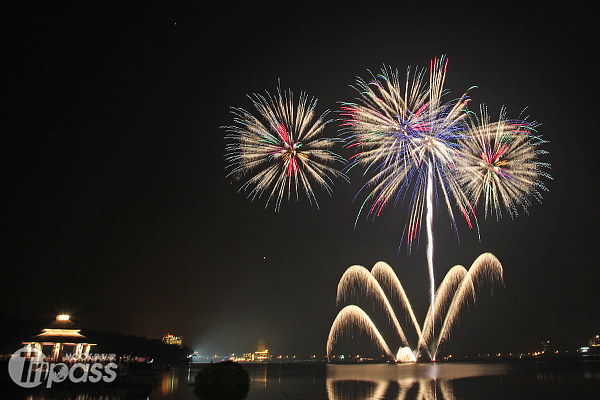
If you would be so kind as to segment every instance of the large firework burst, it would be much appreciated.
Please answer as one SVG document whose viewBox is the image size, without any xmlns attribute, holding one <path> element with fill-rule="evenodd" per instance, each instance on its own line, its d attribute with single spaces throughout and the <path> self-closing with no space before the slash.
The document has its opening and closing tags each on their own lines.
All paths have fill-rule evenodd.
<svg viewBox="0 0 600 400">
<path fill-rule="evenodd" d="M 546 142 L 536 135 L 535 129 L 539 124 L 522 120 L 506 120 L 506 109 L 501 110 L 499 122 L 491 122 L 486 108 L 481 106 L 480 117 L 475 116 L 471 117 L 471 129 L 459 140 L 461 156 L 458 171 L 461 182 L 475 205 L 483 200 L 486 218 L 495 212 L 497 218 L 501 217 L 502 205 L 512 218 L 518 215 L 517 209 L 519 205 L 526 211 L 530 204 L 529 197 L 533 197 L 540 201 L 542 197 L 539 190 L 547 190 L 539 177 L 552 178 L 541 169 L 551 167 L 546 163 L 539 162 L 538 155 L 547 153 L 538 147 Z"/>
<path fill-rule="evenodd" d="M 419 234 L 423 217 L 429 177 L 432 179 L 435 196 L 439 196 L 440 191 L 456 229 L 452 202 L 456 203 L 469 224 L 473 211 L 457 177 L 455 168 L 459 145 L 457 141 L 466 126 L 466 105 L 469 100 L 465 94 L 459 98 L 446 103 L 442 102 L 447 60 L 443 57 L 431 61 L 428 86 L 422 82 L 426 70 L 417 71 L 412 77 L 409 68 L 405 85 L 401 84 L 397 73 L 383 67 L 381 74 L 368 83 L 358 77 L 356 90 L 361 94 L 358 103 L 344 103 L 342 109 L 346 119 L 342 126 L 351 147 L 357 146 L 360 150 L 351 160 L 350 167 L 360 164 L 373 171 L 373 175 L 361 190 L 370 189 L 358 215 L 367 204 L 371 203 L 368 214 L 376 217 L 387 203 L 396 203 L 412 189 L 411 200 L 409 204 L 409 215 L 404 232 L 409 249 L 412 242 Z"/>
<path fill-rule="evenodd" d="M 331 184 L 334 177 L 341 177 L 347 179 L 345 175 L 329 164 L 345 161 L 330 149 L 334 146 L 335 139 L 319 137 L 330 120 L 326 119 L 329 111 L 325 111 L 321 116 L 315 119 L 316 98 L 308 99 L 307 93 L 301 92 L 297 107 L 294 104 L 292 91 L 283 91 L 279 87 L 274 98 L 267 91 L 266 96 L 256 94 L 248 96 L 258 112 L 258 117 L 241 108 L 231 108 L 234 115 L 234 125 L 224 127 L 229 133 L 225 138 L 234 141 L 226 146 L 226 159 L 231 169 L 229 174 L 241 179 L 250 176 L 239 190 L 250 190 L 248 197 L 253 200 L 267 192 L 268 196 L 266 208 L 274 198 L 276 212 L 280 209 L 282 200 L 285 195 L 289 199 L 293 191 L 298 198 L 299 191 L 303 190 L 311 203 L 318 205 L 312 186 L 315 183 L 325 188 L 328 193 L 332 192 Z"/>
</svg>

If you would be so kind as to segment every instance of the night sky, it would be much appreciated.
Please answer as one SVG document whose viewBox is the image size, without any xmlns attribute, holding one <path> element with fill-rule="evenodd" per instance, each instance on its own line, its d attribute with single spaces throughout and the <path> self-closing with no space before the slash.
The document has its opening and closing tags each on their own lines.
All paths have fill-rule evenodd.
<svg viewBox="0 0 600 400">
<path fill-rule="evenodd" d="M 448 353 L 536 351 L 546 339 L 565 349 L 587 344 L 587 339 L 600 333 L 598 235 L 600 219 L 596 139 L 598 44 L 597 22 L 586 9 L 552 9 L 522 2 L 517 5 L 410 3 L 345 2 L 339 5 L 307 5 L 300 1 L 240 4 L 224 2 L 139 7 L 118 2 L 19 5 L 1 17 L 5 29 L 2 89 L 2 230 L 0 312 L 48 322 L 63 311 L 84 328 L 159 338 L 168 333 L 184 336 L 184 343 L 203 354 L 255 351 L 257 338 L 264 338 L 271 353 L 325 355 L 326 336 L 339 309 L 335 301 L 337 283 L 347 267 L 357 264 L 370 268 L 380 259 L 391 265 L 402 282 L 421 322 L 428 306 L 428 281 L 424 238 L 418 251 L 398 250 L 408 206 L 387 207 L 378 220 L 354 222 L 364 196 L 352 201 L 365 180 L 359 171 L 350 174 L 351 184 L 336 180 L 331 198 L 323 189 L 315 188 L 320 207 L 310 206 L 306 198 L 284 202 L 279 213 L 265 207 L 266 197 L 252 202 L 239 189 L 241 183 L 226 177 L 224 130 L 218 127 L 233 123 L 230 107 L 253 108 L 246 94 L 275 92 L 277 85 L 318 97 L 317 113 L 339 109 L 339 101 L 353 101 L 357 94 L 349 85 L 388 64 L 403 74 L 408 66 L 428 66 L 431 58 L 448 55 L 447 100 L 459 96 L 471 87 L 472 111 L 484 102 L 495 120 L 504 104 L 509 118 L 517 118 L 521 112 L 542 123 L 538 131 L 546 141 L 544 161 L 553 164 L 542 204 L 533 201 L 528 215 L 485 220 L 479 208 L 481 239 L 459 218 L 460 246 L 443 205 L 434 216 L 436 283 L 454 264 L 469 266 L 481 252 L 493 252 L 504 266 L 505 286 L 482 294 L 461 318 L 447 346 Z M 338 136 L 336 124 L 329 124 L 325 136 Z M 347 158 L 352 154 L 340 146 L 337 151 Z"/>
</svg>

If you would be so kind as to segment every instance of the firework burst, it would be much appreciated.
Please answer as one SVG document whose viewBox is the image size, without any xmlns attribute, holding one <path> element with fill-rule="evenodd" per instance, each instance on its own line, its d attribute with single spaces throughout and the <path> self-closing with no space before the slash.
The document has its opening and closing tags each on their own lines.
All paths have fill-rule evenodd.
<svg viewBox="0 0 600 400">
<path fill-rule="evenodd" d="M 333 178 L 340 177 L 347 180 L 346 175 L 329 165 L 338 162 L 344 163 L 344 159 L 331 150 L 336 140 L 321 137 L 324 127 L 332 121 L 327 119 L 328 110 L 315 120 L 316 97 L 309 100 L 306 93 L 301 92 L 297 106 L 295 106 L 292 92 L 278 89 L 277 96 L 273 97 L 267 92 L 265 97 L 259 94 L 249 95 L 258 114 L 258 117 L 241 108 L 231 108 L 234 115 L 234 125 L 224 127 L 229 134 L 225 138 L 232 141 L 226 148 L 226 159 L 231 169 L 229 174 L 243 180 L 249 176 L 239 190 L 249 190 L 249 198 L 254 199 L 268 193 L 267 207 L 272 199 L 275 203 L 275 211 L 279 210 L 284 196 L 289 200 L 293 191 L 298 200 L 300 190 L 304 192 L 312 204 L 318 205 L 312 186 L 314 182 L 331 194 Z"/>
<path fill-rule="evenodd" d="M 366 171 L 373 170 L 373 175 L 358 193 L 369 190 L 356 219 L 370 202 L 367 214 L 374 217 L 380 214 L 385 205 L 391 202 L 395 204 L 412 189 L 409 213 L 404 232 L 409 250 L 414 239 L 418 237 L 421 228 L 427 195 L 427 188 L 430 177 L 435 188 L 434 195 L 443 198 L 456 230 L 456 224 L 452 207 L 454 201 L 470 226 L 473 213 L 470 203 L 460 184 L 455 168 L 459 152 L 458 138 L 466 127 L 466 105 L 469 100 L 466 95 L 446 103 L 442 102 L 447 61 L 444 57 L 432 61 L 428 85 L 424 84 L 425 69 L 418 71 L 411 77 L 409 68 L 405 85 L 401 84 L 397 72 L 383 68 L 381 74 L 368 83 L 359 78 L 356 89 L 361 95 L 358 103 L 345 103 L 342 107 L 342 113 L 346 119 L 342 125 L 350 147 L 356 147 L 359 151 L 351 159 L 349 169 L 359 164 L 365 166 Z"/>
<path fill-rule="evenodd" d="M 548 191 L 541 181 L 541 177 L 552 178 L 543 169 L 551 166 L 538 161 L 538 155 L 547 153 L 538 147 L 546 142 L 536 135 L 535 129 L 539 124 L 522 120 L 507 120 L 505 108 L 501 110 L 499 122 L 491 122 L 486 108 L 481 106 L 480 117 L 475 116 L 471 117 L 471 129 L 459 141 L 461 152 L 461 162 L 458 167 L 458 173 L 462 184 L 474 204 L 483 202 L 486 217 L 495 213 L 498 220 L 502 216 L 501 207 L 505 208 L 512 218 L 518 215 L 517 208 L 522 206 L 525 212 L 530 204 L 529 197 L 535 197 L 540 203 L 542 198 L 540 190 Z"/>
</svg>

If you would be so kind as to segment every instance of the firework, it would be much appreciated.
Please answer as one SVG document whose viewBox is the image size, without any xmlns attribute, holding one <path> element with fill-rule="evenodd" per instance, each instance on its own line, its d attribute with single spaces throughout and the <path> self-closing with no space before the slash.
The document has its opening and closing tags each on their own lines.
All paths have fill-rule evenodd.
<svg viewBox="0 0 600 400">
<path fill-rule="evenodd" d="M 370 272 L 364 267 L 355 265 L 347 269 L 341 278 L 337 288 L 337 304 L 346 304 L 340 311 L 331 326 L 326 348 L 328 359 L 332 355 L 335 345 L 342 337 L 354 334 L 357 330 L 367 335 L 377 350 L 398 362 L 415 361 L 421 355 L 433 360 L 437 358 L 439 349 L 449 340 L 451 331 L 458 322 L 458 317 L 470 301 L 475 301 L 477 293 L 486 288 L 492 289 L 497 285 L 503 285 L 503 268 L 499 260 L 492 253 L 483 253 L 476 259 L 468 270 L 459 264 L 450 269 L 436 292 L 435 310 L 432 303 L 427 313 L 422 329 L 417 322 L 411 305 L 406 296 L 398 278 L 389 265 L 384 262 L 377 262 Z M 408 329 L 413 328 L 418 337 L 417 344 L 409 342 L 399 321 L 403 321 Z M 383 326 L 377 326 L 366 311 L 379 314 L 381 311 L 387 318 L 383 319 L 377 318 Z M 391 302 L 395 298 L 401 301 L 401 309 L 395 310 Z M 349 304 L 364 300 L 367 306 L 364 310 L 355 304 Z M 434 324 L 441 325 L 438 337 L 434 332 Z M 385 329 L 386 321 L 394 326 L 394 330 Z M 400 343 L 398 348 L 390 348 L 390 343 L 398 343 L 398 338 Z M 411 318 L 399 318 L 403 315 Z"/>
<path fill-rule="evenodd" d="M 373 170 L 373 175 L 360 191 L 370 190 L 358 213 L 357 220 L 367 204 L 372 203 L 366 214 L 374 217 L 379 215 L 384 206 L 391 202 L 395 204 L 410 192 L 409 214 L 404 231 L 408 248 L 420 232 L 427 196 L 428 180 L 432 182 L 435 197 L 442 196 L 456 229 L 452 202 L 456 203 L 470 226 L 473 212 L 468 199 L 459 182 L 455 167 L 458 156 L 458 139 L 466 126 L 466 105 L 469 100 L 466 95 L 446 103 L 442 102 L 447 60 L 443 58 L 431 62 L 428 86 L 423 83 L 424 70 L 417 71 L 412 77 L 408 68 L 405 86 L 401 84 L 397 73 L 383 67 L 381 74 L 368 83 L 359 78 L 356 89 L 362 94 L 359 103 L 345 103 L 341 108 L 346 119 L 342 125 L 350 146 L 360 150 L 351 159 L 349 168 L 359 165 L 365 166 L 366 172 Z"/>
<path fill-rule="evenodd" d="M 474 204 L 483 201 L 486 218 L 495 212 L 497 219 L 502 216 L 501 207 L 505 208 L 512 218 L 518 215 L 517 209 L 519 205 L 526 211 L 530 204 L 529 197 L 531 196 L 541 201 L 540 190 L 547 190 L 539 178 L 544 177 L 551 178 L 542 168 L 550 168 L 549 164 L 538 162 L 538 155 L 547 153 L 538 147 L 545 142 L 534 133 L 538 123 L 521 120 L 507 120 L 505 108 L 501 110 L 499 122 L 491 122 L 486 108 L 481 106 L 480 117 L 474 116 L 471 122 L 471 129 L 459 141 L 462 158 L 457 170 L 462 184 Z"/>
<path fill-rule="evenodd" d="M 474 211 L 456 173 L 456 164 L 459 156 L 458 139 L 466 127 L 466 106 L 469 100 L 466 93 L 459 98 L 446 103 L 442 102 L 447 64 L 447 59 L 443 57 L 431 61 L 428 87 L 423 86 L 424 71 L 416 72 L 411 81 L 409 68 L 405 89 L 401 87 L 397 72 L 393 73 L 384 68 L 381 75 L 368 84 L 359 78 L 358 85 L 362 97 L 359 104 L 350 103 L 342 106 L 343 114 L 347 118 L 343 126 L 351 146 L 358 146 L 362 151 L 352 158 L 351 166 L 365 163 L 368 169 L 374 169 L 374 175 L 363 188 L 372 187 L 360 210 L 358 216 L 367 202 L 373 201 L 367 215 L 377 216 L 390 200 L 395 203 L 412 188 L 411 200 L 409 204 L 409 213 L 404 232 L 409 253 L 413 240 L 419 237 L 425 207 L 427 211 L 426 223 L 428 240 L 427 253 L 431 308 L 435 310 L 435 284 L 433 254 L 433 203 L 440 196 L 435 188 L 440 190 L 458 238 L 458 231 L 451 203 L 456 202 L 468 225 L 472 226 L 470 216 L 474 216 Z"/>
<path fill-rule="evenodd" d="M 498 122 L 491 123 L 484 107 L 480 118 L 474 117 L 467 109 L 467 93 L 452 101 L 443 102 L 447 59 L 443 57 L 431 61 L 428 86 L 423 83 L 424 70 L 418 71 L 411 77 L 409 68 L 405 86 L 401 85 L 397 73 L 385 68 L 368 83 L 358 77 L 356 90 L 361 94 L 357 103 L 344 103 L 341 114 L 346 118 L 341 128 L 350 146 L 358 150 L 350 160 L 349 169 L 361 164 L 372 176 L 358 193 L 368 192 L 356 219 L 370 202 L 366 217 L 378 217 L 385 206 L 410 196 L 408 218 L 403 231 L 409 254 L 413 240 L 419 238 L 424 214 L 427 234 L 427 260 L 430 283 L 430 310 L 420 337 L 418 349 L 426 349 L 436 336 L 435 327 L 437 319 L 448 309 L 435 350 L 446 339 L 451 326 L 466 297 L 475 293 L 472 274 L 459 269 L 453 270 L 436 295 L 433 263 L 433 207 L 443 198 L 458 238 L 458 230 L 453 210 L 454 205 L 458 208 L 470 227 L 477 222 L 473 206 L 483 199 L 486 216 L 494 212 L 500 217 L 502 204 L 513 217 L 519 205 L 526 210 L 531 196 L 541 201 L 540 190 L 547 190 L 539 178 L 551 176 L 541 170 L 550 166 L 537 160 L 538 155 L 546 153 L 538 148 L 544 142 L 534 134 L 537 123 L 507 120 L 503 109 Z M 494 256 L 477 259 L 478 264 L 498 267 L 498 263 Z M 461 293 L 448 305 L 448 293 Z"/>
<path fill-rule="evenodd" d="M 269 195 L 265 208 L 272 199 L 275 203 L 275 211 L 279 210 L 284 196 L 289 200 L 293 191 L 298 201 L 299 192 L 303 191 L 311 204 L 318 205 L 312 186 L 315 182 L 331 195 L 333 178 L 340 177 L 347 180 L 346 176 L 331 165 L 336 162 L 345 162 L 342 158 L 331 150 L 336 139 L 320 137 L 324 129 L 331 120 L 326 119 L 329 112 L 325 111 L 320 117 L 315 118 L 316 97 L 309 100 L 306 93 L 302 92 L 296 107 L 291 91 L 283 91 L 278 87 L 277 96 L 273 97 L 267 92 L 265 96 L 257 94 L 249 95 L 258 114 L 258 117 L 241 108 L 231 108 L 234 115 L 234 125 L 224 127 L 228 132 L 227 139 L 232 141 L 226 148 L 226 159 L 231 169 L 229 174 L 240 179 L 247 179 L 239 190 L 249 190 L 248 197 L 253 200 L 262 196 L 265 192 Z"/>
</svg>

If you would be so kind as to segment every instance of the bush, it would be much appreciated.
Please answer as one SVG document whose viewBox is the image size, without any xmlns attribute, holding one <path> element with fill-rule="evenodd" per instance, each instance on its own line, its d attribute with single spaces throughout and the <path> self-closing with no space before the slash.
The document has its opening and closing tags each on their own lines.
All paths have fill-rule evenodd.
<svg viewBox="0 0 600 400">
<path fill-rule="evenodd" d="M 237 363 L 230 361 L 222 361 L 224 362 L 212 364 L 200 370 L 195 378 L 195 386 L 194 393 L 202 400 L 237 400 L 246 398 L 249 391 L 249 385 L 250 381 L 248 373 Z"/>
</svg>

